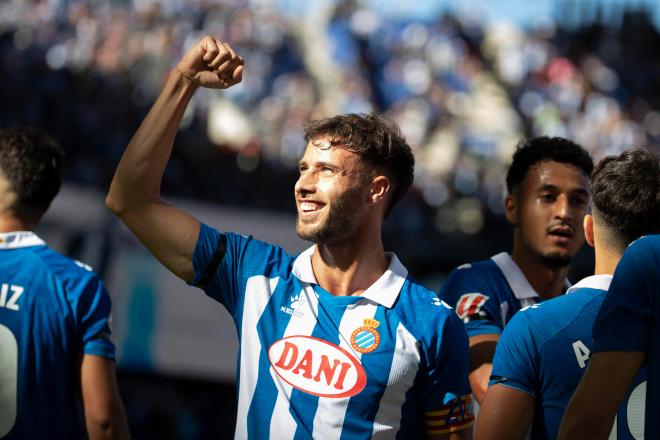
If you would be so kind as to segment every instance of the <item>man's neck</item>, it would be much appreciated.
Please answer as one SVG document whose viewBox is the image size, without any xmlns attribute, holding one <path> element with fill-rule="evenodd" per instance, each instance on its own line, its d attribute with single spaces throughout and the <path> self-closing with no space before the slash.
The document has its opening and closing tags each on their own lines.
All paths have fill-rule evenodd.
<svg viewBox="0 0 660 440">
<path fill-rule="evenodd" d="M 360 295 L 380 278 L 387 269 L 389 262 L 384 252 L 381 240 L 372 240 L 345 240 L 343 245 L 318 244 L 312 256 L 312 266 L 318 284 L 329 292 L 337 296 L 347 296 Z"/>
<path fill-rule="evenodd" d="M 0 213 L 0 233 L 12 232 L 17 231 L 28 231 L 33 230 L 34 226 L 26 222 L 19 219 L 13 215 Z"/>
<path fill-rule="evenodd" d="M 521 270 L 531 286 L 541 298 L 546 299 L 553 298 L 562 294 L 565 288 L 565 280 L 570 266 L 560 267 L 551 266 L 542 261 L 540 257 L 536 256 L 526 255 L 522 252 L 518 251 L 514 248 L 512 258 Z"/>
</svg>

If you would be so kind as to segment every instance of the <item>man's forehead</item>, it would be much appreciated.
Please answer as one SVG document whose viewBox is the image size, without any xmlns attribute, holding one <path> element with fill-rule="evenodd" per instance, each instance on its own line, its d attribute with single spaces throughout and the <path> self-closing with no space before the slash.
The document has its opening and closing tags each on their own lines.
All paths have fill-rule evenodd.
<svg viewBox="0 0 660 440">
<path fill-rule="evenodd" d="M 314 158 L 325 160 L 345 161 L 346 160 L 355 161 L 359 160 L 359 154 L 347 149 L 340 143 L 333 142 L 331 139 L 325 138 L 318 138 L 316 139 L 310 140 L 306 147 L 302 160 L 307 160 Z"/>
<path fill-rule="evenodd" d="M 542 181 L 557 180 L 561 181 L 569 179 L 583 182 L 588 185 L 588 176 L 578 167 L 569 163 L 553 161 L 542 161 L 530 167 L 526 177 L 531 177 Z"/>
</svg>

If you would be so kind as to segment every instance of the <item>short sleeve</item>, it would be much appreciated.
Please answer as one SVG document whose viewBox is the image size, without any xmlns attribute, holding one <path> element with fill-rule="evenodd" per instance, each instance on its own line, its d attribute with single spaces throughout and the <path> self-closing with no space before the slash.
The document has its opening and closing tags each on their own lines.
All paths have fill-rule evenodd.
<svg viewBox="0 0 660 440">
<path fill-rule="evenodd" d="M 487 294 L 488 290 L 487 283 L 474 267 L 458 268 L 452 271 L 438 293 L 439 297 L 453 307 L 459 317 L 465 324 L 465 328 L 469 337 L 484 334 L 500 334 L 503 327 L 499 313 L 499 306 L 496 299 Z"/>
<path fill-rule="evenodd" d="M 111 301 L 108 293 L 99 277 L 94 272 L 89 272 L 79 280 L 71 281 L 68 294 L 72 301 L 79 333 L 80 333 L 83 353 L 114 359 L 115 355 L 115 346 L 111 339 L 111 334 L 109 323 L 111 308 Z"/>
<path fill-rule="evenodd" d="M 256 240 L 251 237 L 232 233 L 222 233 L 202 223 L 193 258 L 194 278 L 190 284 L 197 287 L 203 288 L 207 295 L 223 304 L 231 314 L 235 315 L 238 306 L 242 301 L 245 290 L 245 285 L 248 278 L 254 275 L 269 275 L 278 271 L 284 263 L 283 252 L 281 248 Z"/>
<path fill-rule="evenodd" d="M 531 311 L 523 311 L 517 313 L 507 325 L 501 336 L 496 349 L 489 386 L 496 384 L 507 386 L 531 395 L 535 398 L 538 387 L 537 372 L 539 367 L 538 362 L 537 344 L 535 344 L 533 330 L 529 324 L 529 320 L 536 317 L 528 316 Z"/>
<path fill-rule="evenodd" d="M 617 267 L 610 287 L 596 319 L 593 330 L 594 344 L 593 352 L 614 351 L 647 351 L 651 332 L 651 326 L 653 318 L 653 296 L 655 291 L 660 288 L 657 284 L 658 256 L 653 254 L 653 248 L 647 245 L 649 237 L 637 240 L 627 249 Z"/>
<path fill-rule="evenodd" d="M 426 431 L 432 434 L 440 434 L 452 432 L 467 428 L 472 425 L 474 418 L 471 402 L 470 389 L 468 377 L 469 367 L 469 350 L 468 339 L 464 328 L 457 316 L 451 313 L 445 321 L 441 332 L 437 332 L 436 338 L 432 341 L 425 354 L 422 380 L 420 386 L 420 393 L 425 417 Z"/>
</svg>

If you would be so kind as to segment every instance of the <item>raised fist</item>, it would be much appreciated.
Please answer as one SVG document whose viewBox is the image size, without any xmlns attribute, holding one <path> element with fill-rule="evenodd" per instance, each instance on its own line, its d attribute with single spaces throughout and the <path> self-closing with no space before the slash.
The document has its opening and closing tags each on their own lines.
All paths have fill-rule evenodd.
<svg viewBox="0 0 660 440">
<path fill-rule="evenodd" d="M 197 85 L 209 88 L 225 89 L 241 81 L 245 61 L 227 44 L 211 36 L 206 36 L 199 41 L 185 54 L 176 67 L 180 74 Z"/>
</svg>

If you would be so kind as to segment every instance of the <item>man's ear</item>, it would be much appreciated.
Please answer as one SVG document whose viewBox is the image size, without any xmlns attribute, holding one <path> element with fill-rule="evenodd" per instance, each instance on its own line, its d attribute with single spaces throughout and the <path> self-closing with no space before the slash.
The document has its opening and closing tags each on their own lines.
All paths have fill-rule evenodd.
<svg viewBox="0 0 660 440">
<path fill-rule="evenodd" d="M 390 192 L 391 184 L 390 179 L 383 175 L 378 175 L 373 178 L 371 185 L 371 190 L 369 196 L 370 202 L 375 203 L 386 198 Z"/>
<path fill-rule="evenodd" d="M 584 233 L 586 242 L 592 247 L 594 247 L 594 225 L 593 216 L 590 214 L 586 214 L 583 221 Z"/>
<path fill-rule="evenodd" d="M 516 196 L 508 194 L 505 199 L 504 203 L 505 209 L 505 217 L 512 225 L 517 226 L 518 224 L 519 213 L 518 210 L 518 201 Z"/>
</svg>

